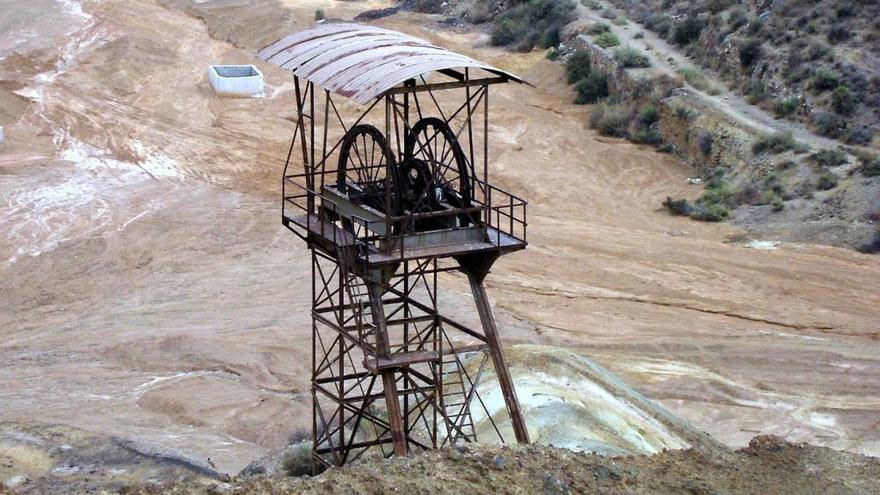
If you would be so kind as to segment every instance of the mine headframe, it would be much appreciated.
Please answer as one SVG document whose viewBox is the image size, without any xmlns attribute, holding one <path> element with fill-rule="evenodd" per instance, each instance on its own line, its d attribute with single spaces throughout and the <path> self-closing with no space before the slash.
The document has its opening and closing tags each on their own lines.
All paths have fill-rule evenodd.
<svg viewBox="0 0 880 495">
<path fill-rule="evenodd" d="M 526 202 L 488 182 L 489 87 L 495 84 L 525 81 L 505 71 L 405 34 L 371 26 L 329 23 L 288 36 L 260 51 L 260 57 L 293 72 L 297 114 L 283 178 L 282 223 L 306 242 L 312 255 L 312 339 L 313 455 L 317 464 L 343 465 L 371 452 L 402 455 L 414 449 L 430 449 L 491 436 L 528 443 L 528 435 L 482 280 L 499 256 L 526 248 Z M 466 274 L 480 325 L 474 328 L 449 317 L 438 292 L 438 273 Z M 503 415 L 480 397 L 494 379 L 503 398 Z M 301 172 L 291 165 L 301 160 Z M 487 374 L 490 363 L 496 375 Z M 456 316 L 466 310 L 456 306 Z"/>
</svg>

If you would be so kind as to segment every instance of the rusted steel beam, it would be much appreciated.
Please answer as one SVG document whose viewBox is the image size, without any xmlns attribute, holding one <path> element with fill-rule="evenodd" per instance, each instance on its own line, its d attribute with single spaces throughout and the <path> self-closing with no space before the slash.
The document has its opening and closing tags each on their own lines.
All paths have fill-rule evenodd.
<svg viewBox="0 0 880 495">
<path fill-rule="evenodd" d="M 382 370 L 383 388 L 394 447 L 395 456 L 405 456 L 407 452 L 407 445 L 402 416 L 398 399 L 398 393 L 394 370 Z M 384 308 L 382 302 L 382 291 L 381 282 L 371 280 L 368 284 L 368 292 L 371 308 L 372 316 L 376 331 L 376 343 L 377 355 L 381 358 L 390 358 L 390 352 Z"/>
<path fill-rule="evenodd" d="M 466 270 L 473 295 L 482 324 L 498 379 L 511 420 L 517 441 L 521 444 L 529 444 L 530 440 L 524 419 L 506 362 L 489 301 L 482 282 L 484 278 L 474 270 Z"/>
<path fill-rule="evenodd" d="M 464 88 L 477 86 L 481 86 L 506 83 L 510 81 L 508 77 L 500 76 L 497 77 L 474 79 L 467 81 L 459 81 L 436 83 L 431 83 L 408 87 L 408 86 L 392 88 L 384 94 L 391 95 L 435 91 Z"/>
</svg>

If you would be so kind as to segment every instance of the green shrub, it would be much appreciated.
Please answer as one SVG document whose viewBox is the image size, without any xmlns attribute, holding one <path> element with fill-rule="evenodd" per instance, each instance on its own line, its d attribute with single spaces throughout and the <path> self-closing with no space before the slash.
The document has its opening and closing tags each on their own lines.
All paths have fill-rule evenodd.
<svg viewBox="0 0 880 495">
<path fill-rule="evenodd" d="M 728 27 L 731 32 L 737 30 L 748 23 L 749 21 L 747 14 L 745 10 L 741 8 L 738 8 L 730 12 L 727 21 Z"/>
<path fill-rule="evenodd" d="M 696 112 L 684 106 L 677 106 L 674 111 L 676 116 L 677 117 L 683 120 L 689 121 L 693 119 L 697 116 Z"/>
<path fill-rule="evenodd" d="M 838 179 L 832 174 L 828 173 L 824 173 L 819 177 L 817 185 L 817 189 L 823 191 L 832 189 L 836 187 L 838 183 Z"/>
<path fill-rule="evenodd" d="M 606 23 L 598 22 L 590 25 L 587 29 L 588 34 L 595 35 L 602 34 L 600 33 L 610 32 L 610 25 Z"/>
<path fill-rule="evenodd" d="M 666 207 L 673 215 L 684 216 L 690 216 L 694 210 L 693 206 L 685 199 L 675 199 L 668 197 L 662 202 L 662 206 Z"/>
<path fill-rule="evenodd" d="M 752 146 L 752 153 L 757 154 L 768 152 L 774 154 L 782 153 L 786 151 L 793 150 L 799 146 L 790 132 L 778 132 L 773 134 L 766 134 L 759 136 Z"/>
<path fill-rule="evenodd" d="M 782 211 L 784 208 L 784 202 L 782 196 L 775 192 L 770 202 L 771 208 L 772 206 L 773 211 Z"/>
<path fill-rule="evenodd" d="M 625 16 L 620 15 L 615 18 L 613 22 L 615 25 L 622 26 L 627 25 L 628 21 Z"/>
<path fill-rule="evenodd" d="M 839 116 L 833 113 L 827 112 L 821 112 L 813 115 L 813 122 L 815 130 L 819 135 L 827 137 L 835 138 L 839 137 L 843 128 L 843 122 Z"/>
<path fill-rule="evenodd" d="M 857 108 L 858 103 L 854 94 L 849 88 L 849 86 L 841 85 L 836 88 L 832 94 L 832 108 L 838 113 L 844 115 L 849 115 Z"/>
<path fill-rule="evenodd" d="M 653 105 L 647 105 L 640 110 L 639 115 L 639 119 L 642 124 L 646 126 L 650 126 L 659 121 L 660 115 L 658 109 Z"/>
<path fill-rule="evenodd" d="M 673 23 L 673 19 L 669 15 L 663 14 L 652 14 L 643 21 L 646 28 L 657 33 L 662 37 L 667 37 L 672 29 Z"/>
<path fill-rule="evenodd" d="M 293 446 L 282 456 L 282 468 L 287 475 L 293 477 L 299 477 L 313 474 L 313 468 L 312 447 L 310 442 L 304 442 Z"/>
<path fill-rule="evenodd" d="M 747 87 L 747 101 L 751 104 L 755 105 L 765 100 L 768 96 L 767 84 L 763 80 L 757 79 L 749 80 Z"/>
<path fill-rule="evenodd" d="M 560 52 L 557 48 L 553 47 L 548 50 L 546 54 L 546 58 L 549 60 L 554 61 L 558 60 L 560 56 Z"/>
<path fill-rule="evenodd" d="M 682 46 L 690 44 L 698 39 L 705 23 L 694 16 L 690 16 L 676 24 L 673 30 L 672 38 L 675 43 Z"/>
<path fill-rule="evenodd" d="M 628 46 L 615 49 L 614 57 L 623 68 L 641 68 L 650 67 L 651 65 L 649 58 L 638 50 Z"/>
<path fill-rule="evenodd" d="M 582 5 L 583 5 L 588 8 L 592 9 L 597 10 L 601 8 L 601 4 L 596 0 L 581 0 Z"/>
<path fill-rule="evenodd" d="M 860 158 L 861 165 L 860 172 L 866 177 L 875 177 L 880 176 L 880 157 L 872 153 L 865 153 Z"/>
<path fill-rule="evenodd" d="M 864 125 L 855 126 L 848 131 L 845 137 L 845 141 L 850 144 L 865 145 L 869 144 L 873 140 L 874 134 L 873 130 L 869 127 Z"/>
<path fill-rule="evenodd" d="M 317 22 L 318 21 L 326 19 L 326 14 L 324 10 L 322 9 L 317 9 L 314 14 L 314 18 Z"/>
<path fill-rule="evenodd" d="M 743 67 L 751 67 L 762 57 L 763 53 L 762 41 L 757 38 L 749 38 L 739 46 L 739 58 L 740 62 Z"/>
<path fill-rule="evenodd" d="M 634 35 L 634 39 L 643 39 L 644 37 L 644 32 L 639 32 Z"/>
<path fill-rule="evenodd" d="M 851 37 L 851 33 L 847 27 L 842 25 L 836 25 L 829 29 L 827 34 L 827 38 L 830 43 L 835 44 L 848 39 Z"/>
<path fill-rule="evenodd" d="M 838 149 L 822 149 L 810 155 L 811 159 L 821 166 L 826 167 L 834 167 L 842 165 L 848 162 L 847 154 L 843 151 Z"/>
<path fill-rule="evenodd" d="M 778 192 L 772 189 L 768 189 L 763 192 L 758 200 L 757 204 L 761 205 L 765 205 L 770 204 L 778 197 L 781 199 Z"/>
<path fill-rule="evenodd" d="M 545 48 L 557 45 L 559 41 L 559 33 L 562 27 L 574 19 L 575 3 L 571 0 L 528 0 L 496 17 L 492 27 L 491 40 L 494 45 L 502 45 L 506 46 L 516 44 L 518 49 L 522 51 L 528 51 L 539 45 Z"/>
<path fill-rule="evenodd" d="M 795 96 L 791 97 L 777 101 L 774 106 L 774 110 L 777 117 L 780 118 L 788 116 L 792 114 L 797 110 L 800 105 L 800 99 Z"/>
<path fill-rule="evenodd" d="M 840 75 L 837 71 L 824 67 L 820 67 L 815 70 L 812 83 L 813 88 L 820 91 L 830 90 L 835 88 L 839 85 Z"/>
<path fill-rule="evenodd" d="M 725 10 L 738 2 L 734 0 L 708 0 L 704 3 L 704 7 L 713 14 L 716 14 Z"/>
<path fill-rule="evenodd" d="M 575 89 L 578 93 L 574 103 L 583 104 L 594 103 L 600 99 L 608 96 L 608 88 L 606 75 L 599 71 L 593 70 L 586 78 L 582 79 L 575 84 Z"/>
<path fill-rule="evenodd" d="M 702 131 L 699 136 L 698 141 L 698 147 L 703 155 L 707 156 L 711 153 L 714 141 L 714 137 L 710 132 Z"/>
<path fill-rule="evenodd" d="M 629 124 L 631 119 L 631 111 L 628 106 L 621 104 L 606 104 L 604 103 L 597 106 L 593 111 L 590 118 L 591 127 L 597 129 L 599 133 L 605 136 L 618 137 L 627 137 Z"/>
<path fill-rule="evenodd" d="M 477 1 L 467 9 L 466 13 L 468 21 L 474 24 L 482 24 L 491 21 L 494 17 L 493 7 L 489 0 Z M 441 6 L 444 2 L 440 2 Z"/>
<path fill-rule="evenodd" d="M 412 4 L 412 10 L 423 13 L 441 13 L 443 4 L 445 3 L 444 0 L 415 0 Z M 472 18 L 468 17 L 471 22 L 475 22 Z"/>
<path fill-rule="evenodd" d="M 698 90 L 705 91 L 709 88 L 709 83 L 702 71 L 695 68 L 684 68 L 679 71 L 679 73 L 685 80 L 685 81 Z"/>
<path fill-rule="evenodd" d="M 610 32 L 603 32 L 593 37 L 593 41 L 599 46 L 603 48 L 608 48 L 620 45 L 620 40 L 614 33 Z"/>
<path fill-rule="evenodd" d="M 702 204 L 706 205 L 713 204 L 720 204 L 726 207 L 734 206 L 733 200 L 734 196 L 722 174 L 718 175 L 709 181 L 703 194 L 697 201 L 697 205 Z"/>
<path fill-rule="evenodd" d="M 662 137 L 658 131 L 653 129 L 639 129 L 629 137 L 631 141 L 637 144 L 647 144 L 657 146 L 662 144 Z"/>
<path fill-rule="evenodd" d="M 830 51 L 830 47 L 824 44 L 819 41 L 814 40 L 809 43 L 806 53 L 808 60 L 817 60 L 825 56 Z"/>
<path fill-rule="evenodd" d="M 700 203 L 691 214 L 691 217 L 697 220 L 711 222 L 717 222 L 722 221 L 728 217 L 729 215 L 728 209 L 723 204 L 715 203 L 701 205 Z"/>
<path fill-rule="evenodd" d="M 878 230 L 871 239 L 866 243 L 858 248 L 858 252 L 859 251 L 866 254 L 873 254 L 880 253 L 880 230 Z"/>
<path fill-rule="evenodd" d="M 571 55 L 565 63 L 567 77 L 569 84 L 573 84 L 582 79 L 585 79 L 591 73 L 591 57 L 589 52 L 585 50 L 577 50 Z"/>
</svg>

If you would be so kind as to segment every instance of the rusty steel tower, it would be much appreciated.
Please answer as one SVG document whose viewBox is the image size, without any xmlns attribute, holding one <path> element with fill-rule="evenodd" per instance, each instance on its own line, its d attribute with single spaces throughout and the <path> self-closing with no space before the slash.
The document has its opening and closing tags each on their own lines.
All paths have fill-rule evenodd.
<svg viewBox="0 0 880 495">
<path fill-rule="evenodd" d="M 481 431 L 508 440 L 477 390 L 488 366 L 493 366 L 516 442 L 530 442 L 483 281 L 499 256 L 526 248 L 526 202 L 488 182 L 489 87 L 495 84 L 524 81 L 512 74 L 413 37 L 385 29 L 354 24 L 323 24 L 289 36 L 260 51 L 261 58 L 293 72 L 297 111 L 296 123 L 283 176 L 282 223 L 308 244 L 312 268 L 312 340 L 313 456 L 316 463 L 331 466 L 352 462 L 368 452 L 399 455 L 478 439 L 474 416 L 485 418 Z M 456 272 L 466 275 L 480 325 L 468 325 L 454 319 L 443 309 L 437 282 L 448 282 Z M 302 171 L 291 165 L 301 159 Z"/>
</svg>

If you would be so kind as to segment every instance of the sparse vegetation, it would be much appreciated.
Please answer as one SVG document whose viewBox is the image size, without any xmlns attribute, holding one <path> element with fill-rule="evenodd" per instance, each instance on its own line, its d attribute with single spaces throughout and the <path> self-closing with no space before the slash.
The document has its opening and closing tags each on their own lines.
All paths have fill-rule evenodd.
<svg viewBox="0 0 880 495">
<path fill-rule="evenodd" d="M 778 133 L 762 135 L 753 143 L 752 150 L 753 154 L 768 153 L 776 154 L 797 149 L 799 147 L 793 136 L 790 132 L 780 132 Z"/>
<path fill-rule="evenodd" d="M 641 68 L 650 67 L 650 62 L 649 58 L 638 50 L 628 46 L 627 46 L 616 49 L 614 54 L 615 58 L 622 67 L 627 68 Z"/>
<path fill-rule="evenodd" d="M 599 131 L 602 135 L 614 137 L 627 137 L 629 124 L 631 119 L 631 109 L 626 104 L 617 104 L 601 103 L 594 108 L 590 118 L 590 122 L 591 126 Z"/>
<path fill-rule="evenodd" d="M 537 46 L 548 48 L 559 44 L 559 34 L 562 27 L 574 19 L 575 3 L 571 0 L 528 0 L 506 11 L 494 19 L 491 35 L 491 40 L 494 45 L 513 46 L 519 51 L 528 51 Z"/>
<path fill-rule="evenodd" d="M 784 199 L 778 194 L 774 194 L 770 202 L 771 208 L 775 211 L 782 211 L 784 208 Z"/>
<path fill-rule="evenodd" d="M 685 199 L 675 199 L 668 197 L 662 202 L 662 206 L 666 207 L 673 215 L 684 216 L 690 216 L 693 211 L 693 206 Z"/>
<path fill-rule="evenodd" d="M 811 159 L 822 167 L 834 167 L 842 165 L 848 162 L 847 154 L 843 151 L 838 149 L 822 149 L 810 155 L 810 159 Z"/>
<path fill-rule="evenodd" d="M 675 199 L 668 197 L 662 203 L 672 214 L 689 216 L 694 219 L 702 221 L 715 222 L 725 220 L 729 215 L 729 209 L 736 206 L 735 196 L 726 181 L 723 172 L 719 171 L 707 184 L 704 193 L 692 204 L 684 199 Z"/>
<path fill-rule="evenodd" d="M 438 13 L 442 12 L 443 6 L 446 0 L 412 0 L 412 9 L 417 12 L 428 13 Z M 483 4 L 483 2 L 477 2 L 477 4 Z M 470 22 L 475 22 L 472 18 Z"/>
<path fill-rule="evenodd" d="M 316 9 L 314 15 L 314 19 L 317 21 L 325 20 L 326 18 L 326 14 L 324 10 L 322 9 Z"/>
<path fill-rule="evenodd" d="M 789 116 L 796 112 L 800 104 L 800 100 L 797 96 L 793 96 L 777 101 L 774 106 L 775 115 L 780 118 Z"/>
<path fill-rule="evenodd" d="M 608 90 L 607 79 L 605 75 L 599 71 L 593 70 L 587 77 L 579 81 L 574 85 L 577 92 L 575 103 L 580 104 L 584 104 L 595 103 L 600 99 L 608 96 Z"/>
<path fill-rule="evenodd" d="M 813 125 L 816 132 L 820 135 L 833 138 L 840 137 L 843 129 L 843 122 L 839 116 L 830 112 L 821 112 L 813 115 Z"/>
<path fill-rule="evenodd" d="M 283 455 L 282 462 L 282 468 L 287 475 L 293 477 L 299 477 L 313 474 L 312 446 L 310 442 L 303 442 L 298 444 L 291 446 L 287 452 Z"/>
<path fill-rule="evenodd" d="M 763 56 L 763 50 L 762 41 L 757 38 L 749 38 L 739 46 L 739 60 L 743 67 L 751 67 Z"/>
<path fill-rule="evenodd" d="M 871 240 L 866 243 L 858 248 L 860 252 L 868 254 L 873 254 L 880 253 L 880 230 L 878 230 L 871 239 Z"/>
<path fill-rule="evenodd" d="M 832 108 L 838 113 L 842 115 L 849 115 L 853 113 L 858 104 L 854 94 L 847 85 L 839 85 L 834 91 L 832 95 Z"/>
<path fill-rule="evenodd" d="M 848 28 L 843 25 L 839 24 L 830 28 L 827 34 L 827 38 L 830 44 L 837 44 L 843 41 L 847 40 L 851 37 L 851 33 Z"/>
<path fill-rule="evenodd" d="M 674 25 L 675 26 L 673 32 L 673 41 L 677 44 L 682 46 L 690 44 L 698 39 L 704 26 L 704 23 L 694 16 L 690 16 Z"/>
<path fill-rule="evenodd" d="M 880 158 L 878 155 L 871 153 L 866 153 L 859 157 L 861 164 L 860 172 L 866 177 L 875 177 L 880 176 Z"/>
<path fill-rule="evenodd" d="M 585 50 L 577 50 L 565 61 L 565 65 L 567 76 L 568 84 L 574 84 L 581 80 L 586 78 L 590 73 L 592 69 L 592 63 L 590 53 Z"/>
<path fill-rule="evenodd" d="M 699 136 L 698 141 L 698 147 L 703 155 L 707 156 L 711 153 L 714 141 L 714 137 L 711 133 L 703 131 Z"/>
<path fill-rule="evenodd" d="M 823 191 L 832 189 L 836 187 L 838 183 L 837 177 L 830 173 L 826 172 L 819 176 L 818 182 L 816 186 L 818 190 L 822 190 Z"/>
<path fill-rule="evenodd" d="M 603 48 L 608 48 L 620 45 L 620 40 L 613 32 L 608 31 L 595 35 L 593 38 L 594 43 Z"/>
<path fill-rule="evenodd" d="M 748 102 L 774 112 L 776 116 L 814 125 L 818 133 L 853 144 L 870 145 L 880 129 L 880 33 L 880 2 L 835 2 L 831 0 L 793 0 L 786 2 L 784 8 L 766 8 L 760 3 L 729 2 L 725 0 L 611 0 L 612 4 L 631 20 L 638 22 L 672 43 L 677 44 L 690 59 L 715 73 L 735 91 L 745 96 Z M 700 89 L 700 78 L 692 76 L 685 78 L 693 87 L 709 93 L 709 88 Z M 835 113 L 839 119 L 816 117 L 824 113 Z"/>
<path fill-rule="evenodd" d="M 819 67 L 814 71 L 812 86 L 818 91 L 832 90 L 838 86 L 840 81 L 841 75 L 835 70 L 824 67 Z"/>
<path fill-rule="evenodd" d="M 648 105 L 640 110 L 639 115 L 639 119 L 644 126 L 650 126 L 659 121 L 660 117 L 659 111 L 656 106 L 652 105 Z"/>
<path fill-rule="evenodd" d="M 606 23 L 599 22 L 597 23 L 591 24 L 587 30 L 588 33 L 592 35 L 596 35 L 607 32 L 610 32 L 610 25 Z"/>
<path fill-rule="evenodd" d="M 709 83 L 703 72 L 698 69 L 692 68 L 682 68 L 679 72 L 688 84 L 701 91 L 705 91 L 711 94 L 713 93 L 717 93 L 717 89 L 712 87 Z"/>
</svg>

